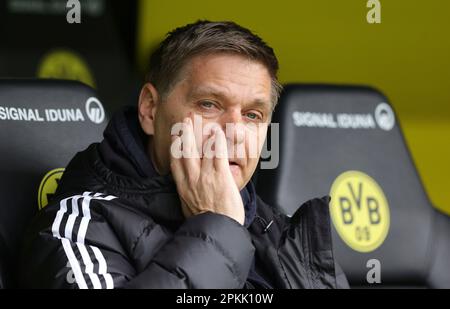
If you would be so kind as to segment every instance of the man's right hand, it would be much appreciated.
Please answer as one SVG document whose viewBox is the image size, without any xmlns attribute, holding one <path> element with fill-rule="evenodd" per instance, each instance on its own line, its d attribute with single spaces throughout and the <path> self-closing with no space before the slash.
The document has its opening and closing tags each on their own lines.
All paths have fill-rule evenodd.
<svg viewBox="0 0 450 309">
<path fill-rule="evenodd" d="M 198 151 L 192 121 L 190 118 L 186 118 L 183 125 L 183 139 L 179 136 L 172 136 L 172 148 L 183 149 L 183 156 L 178 159 L 171 153 L 171 171 L 177 186 L 177 190 L 181 200 L 183 213 L 186 218 L 207 212 L 211 212 L 228 216 L 243 225 L 245 220 L 245 212 L 242 199 L 229 167 L 226 135 L 220 128 L 215 128 L 205 143 L 206 147 L 212 148 L 211 145 L 215 145 L 215 151 L 212 153 L 206 153 L 201 160 Z"/>
</svg>

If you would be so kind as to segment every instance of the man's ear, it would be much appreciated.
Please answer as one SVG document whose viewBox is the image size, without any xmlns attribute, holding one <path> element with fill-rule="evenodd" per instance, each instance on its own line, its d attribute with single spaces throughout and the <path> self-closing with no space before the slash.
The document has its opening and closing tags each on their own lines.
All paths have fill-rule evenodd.
<svg viewBox="0 0 450 309">
<path fill-rule="evenodd" d="M 140 94 L 139 101 L 138 111 L 140 124 L 144 132 L 148 135 L 154 135 L 155 130 L 154 125 L 155 127 L 155 118 L 157 109 L 159 106 L 159 96 L 157 91 L 155 87 L 150 83 L 146 83 L 143 87 Z"/>
</svg>

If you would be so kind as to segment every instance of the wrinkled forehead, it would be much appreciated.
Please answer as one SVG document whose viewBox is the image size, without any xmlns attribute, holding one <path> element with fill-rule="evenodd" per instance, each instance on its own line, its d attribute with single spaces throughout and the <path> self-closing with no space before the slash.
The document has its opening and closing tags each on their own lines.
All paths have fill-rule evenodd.
<svg viewBox="0 0 450 309">
<path fill-rule="evenodd" d="M 183 70 L 183 79 L 186 83 L 188 95 L 192 97 L 207 95 L 213 96 L 221 99 L 250 101 L 271 106 L 272 83 L 268 70 L 260 63 L 238 55 L 203 55 L 192 58 Z"/>
</svg>

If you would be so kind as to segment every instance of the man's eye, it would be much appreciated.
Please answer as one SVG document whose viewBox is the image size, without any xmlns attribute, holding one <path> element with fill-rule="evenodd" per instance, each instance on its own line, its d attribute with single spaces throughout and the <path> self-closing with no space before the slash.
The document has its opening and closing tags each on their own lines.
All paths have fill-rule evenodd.
<svg viewBox="0 0 450 309">
<path fill-rule="evenodd" d="M 214 107 L 215 107 L 214 103 L 213 103 L 209 101 L 202 101 L 200 104 L 203 108 L 210 109 Z"/>
<path fill-rule="evenodd" d="M 246 116 L 246 117 L 252 120 L 257 120 L 261 119 L 261 116 L 255 113 L 249 112 L 251 113 L 247 113 Z"/>
</svg>

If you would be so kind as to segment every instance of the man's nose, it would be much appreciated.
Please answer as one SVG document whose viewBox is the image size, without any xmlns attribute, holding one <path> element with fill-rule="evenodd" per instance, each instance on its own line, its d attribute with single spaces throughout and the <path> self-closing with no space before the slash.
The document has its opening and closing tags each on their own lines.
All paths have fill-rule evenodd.
<svg viewBox="0 0 450 309">
<path fill-rule="evenodd" d="M 243 122 L 241 111 L 238 109 L 234 109 L 224 113 L 222 121 L 222 127 L 225 133 L 229 143 L 235 145 L 242 144 L 245 139 L 245 126 Z"/>
</svg>

